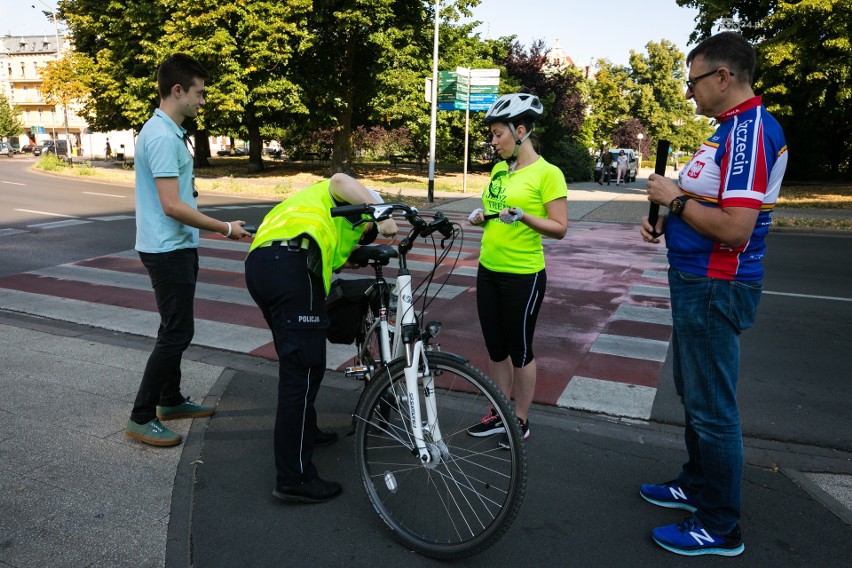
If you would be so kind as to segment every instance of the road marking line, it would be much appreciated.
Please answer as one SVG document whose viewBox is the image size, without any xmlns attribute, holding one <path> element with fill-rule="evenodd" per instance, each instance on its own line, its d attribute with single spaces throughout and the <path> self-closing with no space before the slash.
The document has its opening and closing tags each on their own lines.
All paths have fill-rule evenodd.
<svg viewBox="0 0 852 568">
<path fill-rule="evenodd" d="M 834 301 L 852 302 L 852 298 L 834 297 L 830 296 L 814 295 L 799 294 L 793 293 L 788 293 L 769 291 L 763 291 L 763 294 L 781 296 L 800 298 L 809 299 L 818 299 Z"/>
<path fill-rule="evenodd" d="M 621 416 L 649 420 L 657 388 L 602 380 L 574 375 L 557 401 L 557 406 L 617 416 Z"/>
<path fill-rule="evenodd" d="M 70 218 L 78 218 L 75 216 L 68 215 L 46 212 L 39 211 L 24 209 L 15 209 L 15 211 L 37 214 L 41 215 L 50 216 Z"/>
<path fill-rule="evenodd" d="M 620 303 L 611 319 L 666 325 L 672 325 L 671 310 L 669 309 L 621 304 Z"/>
<path fill-rule="evenodd" d="M 99 196 L 106 196 L 110 197 L 123 198 L 128 197 L 123 195 L 108 194 L 104 193 L 88 192 L 81 192 L 84 194 Z"/>
<path fill-rule="evenodd" d="M 5 289 L 0 289 L 0 308 L 41 316 L 56 320 L 72 322 L 93 327 L 148 337 L 156 337 L 161 318 L 156 311 L 147 311 L 54 296 L 47 296 Z M 196 318 L 193 344 L 229 351 L 248 353 L 271 342 L 272 338 L 269 330 Z M 27 306 L 24 311 L 20 306 Z"/>
<path fill-rule="evenodd" d="M 13 182 L 2 180 L 0 183 L 11 185 L 23 186 L 27 184 L 17 182 Z"/>
<path fill-rule="evenodd" d="M 130 215 L 114 215 L 110 216 L 94 217 L 89 218 L 90 220 L 97 221 L 111 221 L 126 220 L 135 219 L 135 217 Z"/>
<path fill-rule="evenodd" d="M 631 295 L 637 295 L 653 297 L 666 298 L 670 298 L 670 292 L 668 287 L 641 285 L 635 285 L 630 288 L 629 293 Z"/>
<path fill-rule="evenodd" d="M 669 345 L 669 341 L 662 341 L 624 336 L 600 334 L 590 348 L 590 352 L 636 359 L 661 362 L 665 361 Z"/>
<path fill-rule="evenodd" d="M 73 226 L 92 223 L 92 221 L 77 219 L 70 219 L 68 220 L 58 221 L 52 222 L 27 225 L 27 227 L 34 228 L 49 229 Z"/>
<path fill-rule="evenodd" d="M 8 228 L 6 229 L 0 229 L 0 236 L 6 236 L 23 233 L 24 233 L 28 232 L 23 230 L 18 229 Z"/>
</svg>

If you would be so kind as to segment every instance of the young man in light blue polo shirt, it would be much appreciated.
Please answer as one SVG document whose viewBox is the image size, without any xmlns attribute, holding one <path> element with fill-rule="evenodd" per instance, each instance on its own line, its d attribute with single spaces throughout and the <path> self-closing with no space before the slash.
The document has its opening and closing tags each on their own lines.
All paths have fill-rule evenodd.
<svg viewBox="0 0 852 568">
<path fill-rule="evenodd" d="M 161 104 L 141 130 L 137 140 L 134 163 L 136 175 L 136 249 L 150 276 L 161 320 L 156 343 L 147 363 L 126 431 L 127 436 L 155 446 L 171 446 L 181 443 L 181 436 L 162 425 L 161 420 L 210 416 L 216 409 L 197 404 L 182 395 L 180 389 L 182 354 L 191 342 L 194 332 L 193 303 L 198 270 L 199 229 L 220 233 L 230 239 L 236 240 L 250 235 L 243 229 L 244 221 L 220 221 L 198 212 L 193 180 L 193 159 L 186 142 L 186 130 L 180 126 L 186 118 L 194 118 L 204 103 L 204 88 L 208 73 L 195 59 L 183 54 L 175 54 L 161 64 L 156 75 Z"/>
</svg>

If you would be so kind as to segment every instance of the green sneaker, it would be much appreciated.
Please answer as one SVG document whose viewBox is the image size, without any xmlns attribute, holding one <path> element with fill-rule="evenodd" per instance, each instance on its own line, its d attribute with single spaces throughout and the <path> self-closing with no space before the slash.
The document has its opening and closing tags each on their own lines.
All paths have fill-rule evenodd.
<svg viewBox="0 0 852 568">
<path fill-rule="evenodd" d="M 127 437 L 136 439 L 148 444 L 156 446 L 172 446 L 180 444 L 183 438 L 180 435 L 165 427 L 156 417 L 146 424 L 138 424 L 129 419 L 125 433 Z"/>
<path fill-rule="evenodd" d="M 196 403 L 187 398 L 182 404 L 175 406 L 157 406 L 156 410 L 157 416 L 160 420 L 169 420 L 185 418 L 193 418 L 211 416 L 215 411 L 215 407 L 209 406 L 203 406 Z"/>
</svg>

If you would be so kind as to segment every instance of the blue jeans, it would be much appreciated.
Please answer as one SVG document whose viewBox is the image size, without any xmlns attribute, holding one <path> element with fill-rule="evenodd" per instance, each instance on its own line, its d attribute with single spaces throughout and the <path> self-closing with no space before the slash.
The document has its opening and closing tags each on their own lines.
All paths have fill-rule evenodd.
<svg viewBox="0 0 852 568">
<path fill-rule="evenodd" d="M 182 354 L 190 344 L 194 334 L 194 298 L 199 266 L 197 249 L 189 248 L 163 253 L 138 253 L 149 274 L 161 320 L 158 331 L 156 343 L 146 365 L 131 415 L 132 420 L 140 425 L 156 418 L 156 405 L 173 406 L 183 403 L 185 399 L 180 390 Z"/>
<path fill-rule="evenodd" d="M 722 280 L 669 269 L 673 326 L 673 371 L 676 390 L 682 401 L 685 412 L 685 441 L 689 458 L 678 478 L 679 483 L 695 498 L 698 519 L 709 529 L 718 533 L 727 533 L 737 525 L 740 515 L 743 461 L 742 434 L 736 396 L 740 352 L 739 334 L 753 324 L 762 291 L 762 281 L 742 282 Z"/>
</svg>

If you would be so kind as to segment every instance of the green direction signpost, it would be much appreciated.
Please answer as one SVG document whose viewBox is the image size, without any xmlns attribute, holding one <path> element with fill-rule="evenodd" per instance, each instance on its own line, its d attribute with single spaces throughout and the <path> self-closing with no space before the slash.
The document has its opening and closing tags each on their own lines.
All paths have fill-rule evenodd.
<svg viewBox="0 0 852 568">
<path fill-rule="evenodd" d="M 499 77 L 499 69 L 472 69 L 459 67 L 454 71 L 440 71 L 438 81 L 438 110 L 457 111 L 462 110 L 466 111 L 463 192 L 466 192 L 467 179 L 469 115 L 470 111 L 485 111 L 498 99 Z"/>
</svg>

